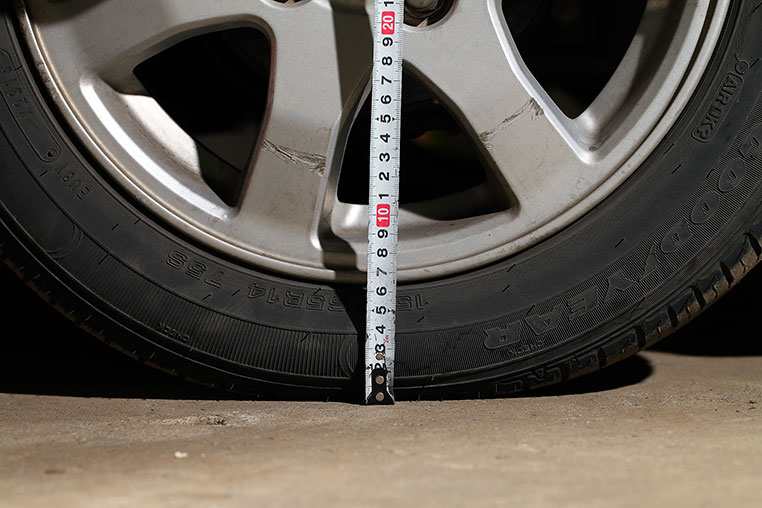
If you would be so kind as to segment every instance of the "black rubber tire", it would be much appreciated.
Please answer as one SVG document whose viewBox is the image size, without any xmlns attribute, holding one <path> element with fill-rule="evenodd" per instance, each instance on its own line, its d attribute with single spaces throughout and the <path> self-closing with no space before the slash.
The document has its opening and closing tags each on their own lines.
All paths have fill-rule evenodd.
<svg viewBox="0 0 762 508">
<path fill-rule="evenodd" d="M 734 0 L 721 40 L 696 94 L 663 143 L 623 186 L 572 226 L 539 245 L 488 268 L 439 281 L 399 287 L 396 389 L 398 398 L 484 396 L 516 392 L 571 378 L 613 363 L 659 340 L 703 311 L 747 273 L 760 260 L 762 230 L 762 0 Z M 113 185 L 70 135 L 51 107 L 17 32 L 10 2 L 2 2 L 5 22 L 0 33 L 0 254 L 5 263 L 53 305 L 93 335 L 141 360 L 184 377 L 226 389 L 279 397 L 360 399 L 363 384 L 359 342 L 364 329 L 364 289 L 290 280 L 249 268 L 192 242 L 145 212 Z"/>
</svg>

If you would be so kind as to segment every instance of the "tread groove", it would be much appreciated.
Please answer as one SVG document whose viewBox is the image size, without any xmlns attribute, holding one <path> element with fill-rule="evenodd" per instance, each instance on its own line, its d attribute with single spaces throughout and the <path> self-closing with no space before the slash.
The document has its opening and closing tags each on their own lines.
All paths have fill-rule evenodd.
<svg viewBox="0 0 762 508">
<path fill-rule="evenodd" d="M 734 282 L 734 278 L 730 269 L 725 263 L 721 261 L 720 263 L 720 267 L 721 271 L 726 279 L 728 283 L 728 284 L 732 286 Z"/>
<path fill-rule="evenodd" d="M 673 329 L 677 329 L 680 325 L 679 317 L 678 317 L 677 313 L 671 305 L 667 305 L 667 312 L 671 322 Z"/>
<path fill-rule="evenodd" d="M 640 324 L 636 326 L 635 325 L 634 329 L 638 343 L 639 349 L 643 349 L 646 345 L 646 332 L 643 325 Z"/>
<path fill-rule="evenodd" d="M 703 294 L 696 285 L 691 285 L 690 288 L 696 298 L 700 308 L 702 310 L 706 307 L 707 303 L 705 298 Z"/>
<path fill-rule="evenodd" d="M 745 235 L 748 239 L 750 244 L 756 255 L 758 259 L 762 256 L 762 246 L 754 235 L 750 233 L 746 233 Z"/>
</svg>

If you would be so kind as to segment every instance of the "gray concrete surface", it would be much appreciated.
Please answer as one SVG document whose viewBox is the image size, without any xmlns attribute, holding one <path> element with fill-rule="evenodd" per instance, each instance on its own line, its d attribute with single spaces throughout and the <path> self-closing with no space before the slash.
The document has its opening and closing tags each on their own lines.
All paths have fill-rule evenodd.
<svg viewBox="0 0 762 508">
<path fill-rule="evenodd" d="M 393 407 L 369 408 L 338 403 L 253 402 L 238 400 L 187 400 L 183 394 L 159 393 L 160 398 L 140 399 L 140 393 L 152 393 L 149 388 L 107 396 L 67 389 L 61 395 L 37 386 L 34 390 L 6 389 L 0 396 L 0 506 L 186 507 L 191 506 L 580 506 L 762 506 L 762 355 L 730 357 L 650 351 L 589 380 L 529 397 L 480 401 L 406 402 Z"/>
</svg>

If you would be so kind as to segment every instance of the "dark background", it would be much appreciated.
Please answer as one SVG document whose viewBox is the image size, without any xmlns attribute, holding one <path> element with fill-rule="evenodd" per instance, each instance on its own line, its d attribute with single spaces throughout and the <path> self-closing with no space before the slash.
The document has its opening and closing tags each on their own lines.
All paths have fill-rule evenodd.
<svg viewBox="0 0 762 508">
<path fill-rule="evenodd" d="M 139 363 L 107 346 L 80 329 L 49 306 L 5 267 L 0 267 L 0 283 L 4 303 L 0 309 L 3 333 L 0 337 L 0 392 L 8 393 L 75 396 L 81 397 L 225 399 L 241 397 L 185 382 Z M 762 283 L 762 270 L 754 270 L 734 289 L 706 312 L 654 348 L 668 354 L 711 356 L 762 356 L 762 339 L 755 325 L 760 307 L 758 293 Z M 638 355 L 606 369 L 561 385 L 534 392 L 530 395 L 553 395 L 607 390 L 640 382 L 652 374 L 652 365 L 643 355 Z"/>
</svg>

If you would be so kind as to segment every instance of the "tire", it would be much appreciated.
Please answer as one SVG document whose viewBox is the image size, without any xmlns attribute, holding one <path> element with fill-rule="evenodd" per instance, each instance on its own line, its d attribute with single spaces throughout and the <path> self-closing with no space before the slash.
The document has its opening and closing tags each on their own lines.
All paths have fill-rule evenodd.
<svg viewBox="0 0 762 508">
<path fill-rule="evenodd" d="M 583 217 L 540 243 L 487 266 L 434 280 L 400 285 L 398 296 L 398 327 L 395 390 L 399 398 L 485 397 L 519 392 L 566 380 L 608 366 L 657 342 L 708 308 L 757 264 L 762 250 L 762 2 L 734 0 L 715 51 L 692 98 L 661 143 L 629 178 Z M 10 2 L 4 2 L 0 47 L 0 165 L 0 253 L 5 264 L 52 305 L 97 338 L 143 362 L 200 383 L 257 396 L 359 399 L 364 381 L 359 337 L 364 333 L 364 289 L 360 286 L 305 281 L 254 268 L 191 239 L 153 214 L 110 179 L 65 124 L 49 96 L 24 45 Z"/>
</svg>

